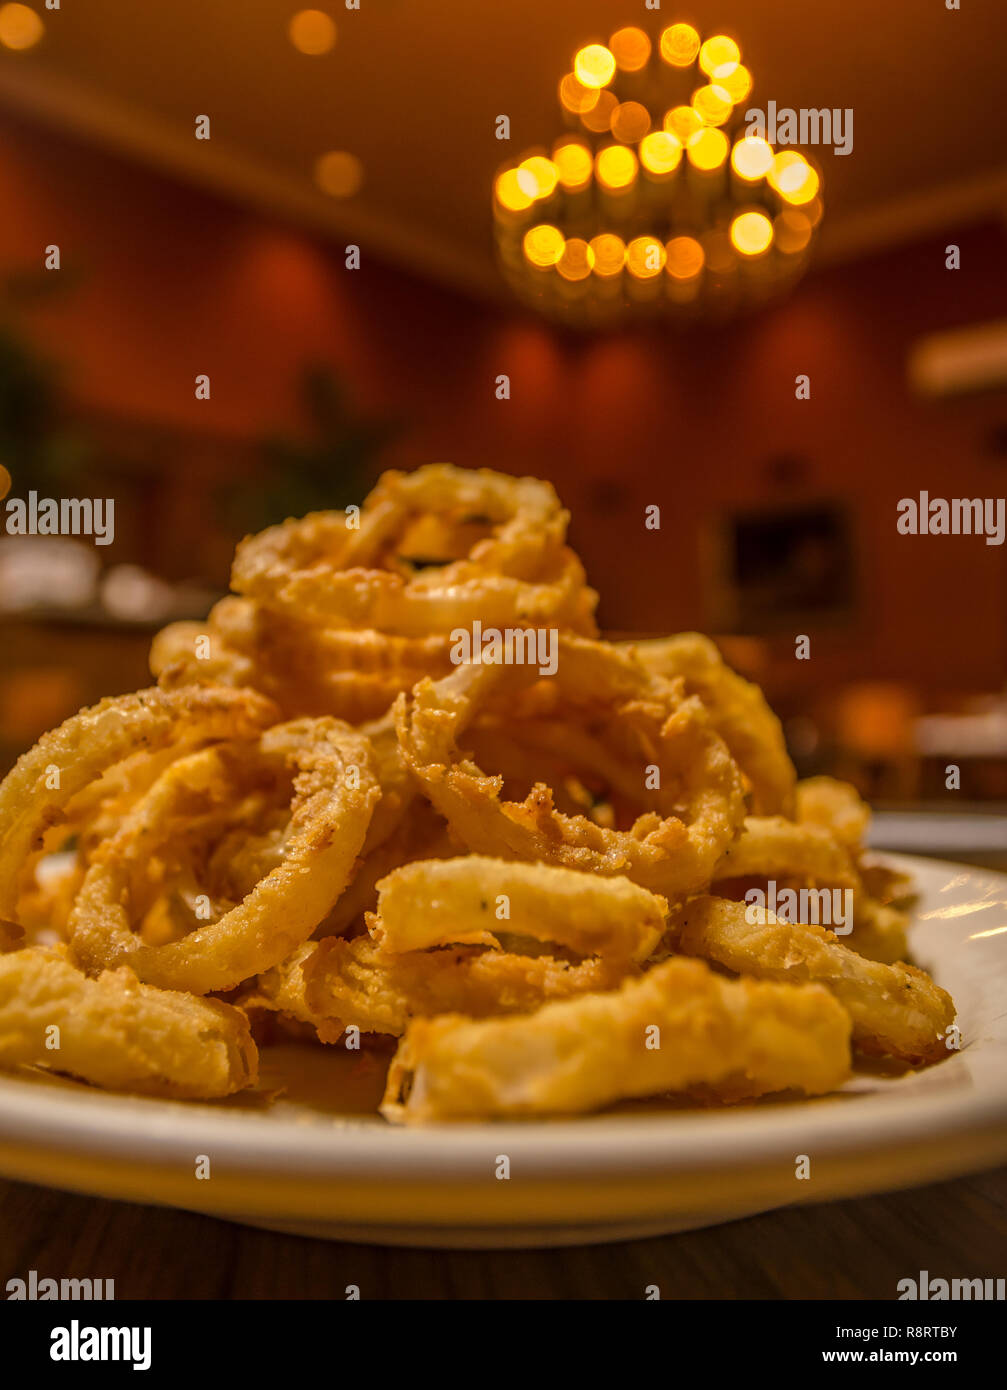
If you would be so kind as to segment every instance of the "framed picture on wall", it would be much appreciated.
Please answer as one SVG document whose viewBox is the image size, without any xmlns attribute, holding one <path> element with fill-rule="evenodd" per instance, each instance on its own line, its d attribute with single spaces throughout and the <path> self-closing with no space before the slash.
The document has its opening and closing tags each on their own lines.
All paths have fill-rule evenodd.
<svg viewBox="0 0 1007 1390">
<path fill-rule="evenodd" d="M 718 629 L 747 634 L 770 633 L 822 621 L 842 624 L 852 620 L 856 609 L 857 570 L 852 517 L 842 503 L 826 501 L 798 505 L 739 510 L 725 514 L 714 524 L 711 551 L 710 580 L 711 620 Z"/>
</svg>

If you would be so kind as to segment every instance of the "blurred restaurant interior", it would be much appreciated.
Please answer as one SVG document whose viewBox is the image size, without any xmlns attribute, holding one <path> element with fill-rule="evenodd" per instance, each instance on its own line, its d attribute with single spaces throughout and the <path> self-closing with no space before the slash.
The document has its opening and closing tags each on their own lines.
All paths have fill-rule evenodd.
<svg viewBox="0 0 1007 1390">
<path fill-rule="evenodd" d="M 986 814 L 989 833 L 927 845 L 952 857 L 1007 857 L 1007 627 L 1007 547 L 976 535 L 902 535 L 896 525 L 900 498 L 1003 498 L 1007 487 L 1007 169 L 992 102 L 1007 47 L 1007 9 L 991 5 L 753 0 L 650 8 L 642 0 L 368 1 L 302 14 L 294 0 L 143 5 L 111 0 L 49 8 L 0 5 L 0 493 L 115 499 L 115 543 L 99 547 L 86 537 L 0 535 L 0 765 L 85 702 L 147 684 L 150 635 L 174 617 L 200 617 L 225 589 L 235 540 L 283 516 L 360 501 L 380 470 L 440 460 L 550 478 L 573 515 L 571 537 L 602 597 L 602 628 L 626 636 L 697 628 L 714 634 L 733 663 L 761 683 L 782 718 L 799 770 L 849 776 L 884 809 Z M 557 93 L 579 50 L 635 25 L 653 41 L 647 68 L 621 73 L 646 109 L 663 30 L 677 20 L 736 39 L 754 84 L 733 115 L 753 104 L 854 112 L 852 149 L 808 149 L 817 192 L 775 223 L 777 245 L 750 258 L 706 240 L 703 275 L 676 277 L 663 249 L 652 289 L 618 262 L 630 309 L 605 316 L 601 266 L 538 279 L 498 178 L 525 155 L 575 137 L 593 151 L 613 119 L 589 79 Z M 693 202 L 711 197 L 701 164 L 676 149 Z M 781 238 L 798 224 L 808 228 L 790 263 Z M 810 635 L 811 659 L 795 660 L 795 635 Z M 649 506 L 660 506 L 660 530 L 642 523 Z M 576 197 L 563 185 L 566 214 L 577 223 Z M 656 174 L 638 196 L 660 196 Z"/>
</svg>

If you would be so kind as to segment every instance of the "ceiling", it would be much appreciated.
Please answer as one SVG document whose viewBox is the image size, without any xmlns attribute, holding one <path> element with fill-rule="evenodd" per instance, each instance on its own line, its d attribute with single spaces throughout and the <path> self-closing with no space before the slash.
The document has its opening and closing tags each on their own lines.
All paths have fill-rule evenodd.
<svg viewBox="0 0 1007 1390">
<path fill-rule="evenodd" d="M 173 0 L 169 6 L 130 0 L 92 0 L 48 12 L 34 0 L 46 23 L 46 38 L 28 53 L 0 55 L 0 101 L 338 237 L 358 238 L 413 269 L 488 294 L 500 288 L 492 253 L 488 188 L 501 159 L 562 132 L 555 89 L 576 48 L 634 22 L 653 35 L 678 18 L 693 21 L 704 35 L 723 30 L 737 36 L 756 85 L 746 105 L 854 108 L 854 149 L 846 159 L 824 152 L 826 202 L 822 252 L 835 258 L 1007 206 L 1007 166 L 995 122 L 1007 37 L 1007 6 L 969 4 L 951 12 L 938 0 L 813 0 L 697 0 L 682 9 L 665 0 L 657 14 L 637 0 L 365 0 L 358 11 L 317 0 L 338 22 L 338 43 L 325 57 L 306 57 L 294 50 L 285 32 L 298 0 Z M 364 184 L 356 197 L 338 203 L 313 189 L 312 170 L 319 153 L 347 149 L 363 160 Z M 510 145 L 494 139 L 494 119 L 503 112 L 512 118 Z M 212 140 L 195 141 L 193 120 L 210 114 Z"/>
</svg>

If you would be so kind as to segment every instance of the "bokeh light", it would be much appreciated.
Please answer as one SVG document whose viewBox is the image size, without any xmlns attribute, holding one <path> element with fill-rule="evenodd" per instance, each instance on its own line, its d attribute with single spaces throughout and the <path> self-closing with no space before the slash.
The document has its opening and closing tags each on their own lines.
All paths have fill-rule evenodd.
<svg viewBox="0 0 1007 1390">
<path fill-rule="evenodd" d="M 723 132 L 715 127 L 705 127 L 689 138 L 686 148 L 687 156 L 691 165 L 698 170 L 706 172 L 719 168 L 728 158 L 729 142 Z"/>
<path fill-rule="evenodd" d="M 519 167 L 519 172 L 523 171 L 531 178 L 534 184 L 534 198 L 539 199 L 549 197 L 555 190 L 558 180 L 558 172 L 554 163 L 544 156 L 536 155 L 523 160 Z"/>
<path fill-rule="evenodd" d="M 572 72 L 565 75 L 561 80 L 559 86 L 559 94 L 561 103 L 565 109 L 573 114 L 578 115 L 590 110 L 598 103 L 599 93 L 597 88 L 586 87 Z"/>
<path fill-rule="evenodd" d="M 780 152 L 775 157 L 767 178 L 771 187 L 790 204 L 801 205 L 810 202 L 817 194 L 820 182 L 818 174 L 803 156 L 794 150 Z"/>
<path fill-rule="evenodd" d="M 588 242 L 580 238 L 572 238 L 566 241 L 562 255 L 557 263 L 557 269 L 563 278 L 572 282 L 583 280 L 591 273 L 594 263 L 594 254 Z"/>
<path fill-rule="evenodd" d="M 822 179 L 817 163 L 792 147 L 778 154 L 764 136 L 749 130 L 746 112 L 754 74 L 742 63 L 739 42 L 724 32 L 705 38 L 692 23 L 672 23 L 648 34 L 639 24 L 626 23 L 603 39 L 582 42 L 558 88 L 564 128 L 548 145 L 523 151 L 494 179 L 494 211 L 500 266 L 517 294 L 549 318 L 593 328 L 662 312 L 692 321 L 705 314 L 720 319 L 791 284 L 803 270 L 823 212 Z"/>
<path fill-rule="evenodd" d="M 616 138 L 627 143 L 637 143 L 649 132 L 651 121 L 650 114 L 646 106 L 637 101 L 628 101 L 619 104 L 613 113 L 611 121 L 611 131 Z"/>
<path fill-rule="evenodd" d="M 732 168 L 739 177 L 748 181 L 755 181 L 768 174 L 773 165 L 774 153 L 771 145 L 762 137 L 755 135 L 746 135 L 737 141 L 732 149 L 731 158 Z"/>
<path fill-rule="evenodd" d="M 646 170 L 652 174 L 660 176 L 673 172 L 679 165 L 682 155 L 682 145 L 675 135 L 665 131 L 649 133 L 640 143 L 639 155 L 641 163 Z"/>
<path fill-rule="evenodd" d="M 0 502 L 5 499 L 12 486 L 12 476 L 7 468 L 2 464 L 0 464 Z"/>
<path fill-rule="evenodd" d="M 811 220 L 803 210 L 789 208 L 780 212 L 774 220 L 774 241 L 779 250 L 788 254 L 795 254 L 805 249 L 810 241 L 813 231 Z"/>
<path fill-rule="evenodd" d="M 315 165 L 315 180 L 318 187 L 327 195 L 338 198 L 350 197 L 357 193 L 363 181 L 363 167 L 361 161 L 354 154 L 344 151 L 331 151 L 320 156 Z"/>
<path fill-rule="evenodd" d="M 623 145 L 611 145 L 598 152 L 595 165 L 596 175 L 603 187 L 612 190 L 623 190 L 633 183 L 638 171 L 638 162 L 635 152 Z"/>
<path fill-rule="evenodd" d="M 556 145 L 553 150 L 553 161 L 557 170 L 559 181 L 566 190 L 571 191 L 582 188 L 590 182 L 594 164 L 592 152 L 587 146 L 578 141 L 570 140 Z"/>
<path fill-rule="evenodd" d="M 585 127 L 595 133 L 606 133 L 610 130 L 612 118 L 618 104 L 616 96 L 609 90 L 604 90 L 598 93 L 597 102 L 590 108 L 580 113 L 580 120 Z"/>
<path fill-rule="evenodd" d="M 498 176 L 495 187 L 496 197 L 502 207 L 511 212 L 520 212 L 529 208 L 536 198 L 537 185 L 532 175 L 525 170 L 517 168 L 507 170 Z"/>
<path fill-rule="evenodd" d="M 667 27 L 661 35 L 660 42 L 661 56 L 670 64 L 680 67 L 690 66 L 700 51 L 700 38 L 698 33 L 690 24 L 678 23 Z"/>
<path fill-rule="evenodd" d="M 703 121 L 699 114 L 692 106 L 680 105 L 666 112 L 663 123 L 665 131 L 673 133 L 682 145 L 687 144 L 688 140 L 702 129 Z"/>
<path fill-rule="evenodd" d="M 731 242 L 739 253 L 746 256 L 756 256 L 765 252 L 772 243 L 774 234 L 772 221 L 763 213 L 758 211 L 747 211 L 736 216 L 731 222 L 730 231 Z"/>
<path fill-rule="evenodd" d="M 612 233 L 602 233 L 591 239 L 590 246 L 594 259 L 593 270 L 595 275 L 605 278 L 616 276 L 622 271 L 626 256 L 626 247 L 621 237 Z"/>
<path fill-rule="evenodd" d="M 749 69 L 739 62 L 732 66 L 728 64 L 723 65 L 717 69 L 715 81 L 729 93 L 732 102 L 736 105 L 747 97 L 752 89 L 753 79 Z"/>
<path fill-rule="evenodd" d="M 555 266 L 562 256 L 565 245 L 565 238 L 558 228 L 549 224 L 541 224 L 528 230 L 523 239 L 523 249 L 525 257 L 532 265 L 542 268 Z"/>
<path fill-rule="evenodd" d="M 666 256 L 665 268 L 668 274 L 676 280 L 687 280 L 699 275 L 703 268 L 705 259 L 703 248 L 695 238 L 687 236 L 679 236 L 668 241 L 665 248 Z"/>
<path fill-rule="evenodd" d="M 734 66 L 740 62 L 741 54 L 737 43 L 727 36 L 717 35 L 705 41 L 699 51 L 699 67 L 714 81 L 721 75 L 728 76 L 734 70 Z"/>
<path fill-rule="evenodd" d="M 631 25 L 619 30 L 610 37 L 609 46 L 618 67 L 621 71 L 636 72 L 643 68 L 648 62 L 651 52 L 651 41 L 644 31 Z"/>
<path fill-rule="evenodd" d="M 7 3 L 0 6 L 0 44 L 12 50 L 21 51 L 29 49 L 39 42 L 44 33 L 44 25 L 39 15 L 26 5 L 19 3 Z"/>
<path fill-rule="evenodd" d="M 665 247 L 654 236 L 642 235 L 632 239 L 626 249 L 626 266 L 630 273 L 639 279 L 650 279 L 660 274 L 664 267 L 666 258 Z"/>
<path fill-rule="evenodd" d="M 607 86 L 615 74 L 616 62 L 612 52 L 602 44 L 591 44 L 579 50 L 576 55 L 574 63 L 574 72 L 577 78 L 586 88 L 601 88 Z"/>
<path fill-rule="evenodd" d="M 719 126 L 729 119 L 733 111 L 733 104 L 730 96 L 725 87 L 712 83 L 698 89 L 693 93 L 692 105 L 705 124 Z"/>
<path fill-rule="evenodd" d="M 291 18 L 288 28 L 288 35 L 293 46 L 303 54 L 311 56 L 324 55 L 334 47 L 337 37 L 336 25 L 329 15 L 317 9 L 307 9 L 298 12 Z"/>
</svg>

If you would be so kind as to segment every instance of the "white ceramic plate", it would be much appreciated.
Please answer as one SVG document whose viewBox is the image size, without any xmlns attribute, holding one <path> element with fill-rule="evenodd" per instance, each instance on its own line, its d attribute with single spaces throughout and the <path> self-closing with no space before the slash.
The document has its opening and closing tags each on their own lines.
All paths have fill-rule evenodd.
<svg viewBox="0 0 1007 1390">
<path fill-rule="evenodd" d="M 994 1165 L 1007 1157 L 1007 875 L 893 855 L 889 861 L 912 872 L 920 889 L 911 939 L 914 957 L 953 993 L 958 1005 L 963 1048 L 926 1072 L 902 1077 L 860 1074 L 833 1097 L 704 1111 L 635 1105 L 607 1115 L 557 1121 L 396 1129 L 368 1113 L 335 1113 L 306 1098 L 313 1088 L 312 1068 L 322 1066 L 329 1089 L 336 1064 L 343 1111 L 368 1105 L 380 1084 L 380 1066 L 336 1048 L 280 1050 L 266 1068 L 288 1067 L 296 1052 L 301 1078 L 283 1097 L 212 1105 L 123 1098 L 37 1075 L 0 1079 L 0 1172 L 10 1177 L 108 1197 L 173 1205 L 294 1232 L 375 1243 L 486 1247 L 580 1243 L 642 1236 L 711 1224 L 796 1202 L 810 1202 L 932 1181 Z M 794 1176 L 799 1155 L 810 1159 L 810 1179 Z M 203 1155 L 210 1159 L 210 1178 L 194 1176 Z M 497 1177 L 506 1156 L 511 1177 Z"/>
</svg>

